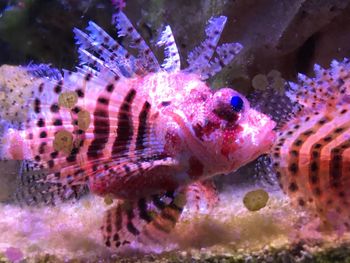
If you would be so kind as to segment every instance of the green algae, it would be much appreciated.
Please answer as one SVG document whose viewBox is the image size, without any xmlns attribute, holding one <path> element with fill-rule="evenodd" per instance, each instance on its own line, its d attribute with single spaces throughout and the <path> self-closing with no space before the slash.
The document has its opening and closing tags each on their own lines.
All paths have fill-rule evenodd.
<svg viewBox="0 0 350 263">
<path fill-rule="evenodd" d="M 269 197 L 268 193 L 264 190 L 263 189 L 259 189 L 257 190 L 251 191 L 247 193 L 246 194 L 243 199 L 243 202 L 246 208 L 250 211 L 257 211 L 265 207 L 268 201 Z"/>
</svg>

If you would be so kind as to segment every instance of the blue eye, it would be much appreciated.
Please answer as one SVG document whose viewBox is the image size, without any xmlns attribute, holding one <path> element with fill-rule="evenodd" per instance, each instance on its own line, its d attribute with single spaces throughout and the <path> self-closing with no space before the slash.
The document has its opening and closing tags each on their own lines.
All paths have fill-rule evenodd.
<svg viewBox="0 0 350 263">
<path fill-rule="evenodd" d="M 232 107 L 233 110 L 237 112 L 238 112 L 242 111 L 244 102 L 243 101 L 241 97 L 237 96 L 233 96 L 231 99 L 230 103 Z"/>
</svg>

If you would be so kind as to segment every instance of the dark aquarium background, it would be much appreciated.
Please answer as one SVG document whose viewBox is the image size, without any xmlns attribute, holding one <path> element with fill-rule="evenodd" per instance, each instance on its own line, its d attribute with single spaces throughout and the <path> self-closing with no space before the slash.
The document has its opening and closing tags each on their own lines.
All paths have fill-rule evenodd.
<svg viewBox="0 0 350 263">
<path fill-rule="evenodd" d="M 0 0 L 0 65 L 50 64 L 54 68 L 74 70 L 79 61 L 72 31 L 74 27 L 84 29 L 91 19 L 116 39 L 116 30 L 111 21 L 117 5 L 124 11 L 161 61 L 163 50 L 155 47 L 159 34 L 166 24 L 170 25 L 180 52 L 183 67 L 188 53 L 204 39 L 204 29 L 209 17 L 225 15 L 228 19 L 220 42 L 239 42 L 245 47 L 234 61 L 219 74 L 209 81 L 213 89 L 229 86 L 249 96 L 256 91 L 263 92 L 268 86 L 283 92 L 287 82 L 296 80 L 297 72 L 312 76 L 315 62 L 327 69 L 333 59 L 350 58 L 350 0 L 344 0 L 175 0 L 130 0 L 126 1 L 94 0 Z M 256 162 L 240 169 L 234 175 L 216 177 L 216 182 L 221 193 L 222 203 L 211 219 L 205 216 L 191 216 L 182 222 L 173 239 L 179 246 L 176 250 L 159 254 L 128 252 L 124 254 L 112 254 L 89 238 L 74 241 L 75 236 L 85 233 L 95 236 L 96 220 L 85 222 L 89 217 L 102 212 L 101 204 L 107 203 L 106 200 L 86 200 L 72 206 L 65 205 L 57 218 L 57 208 L 48 208 L 44 211 L 27 211 L 13 205 L 9 198 L 16 186 L 13 179 L 19 167 L 19 162 L 0 163 L 0 200 L 4 215 L 0 222 L 0 262 L 9 262 L 8 254 L 19 255 L 17 262 L 99 262 L 205 262 L 350 262 L 350 251 L 347 240 L 332 242 L 302 228 L 308 223 L 308 217 L 300 219 L 304 214 L 291 208 L 285 196 L 281 193 L 273 175 L 256 173 Z M 35 215 L 28 224 L 33 224 L 41 213 L 49 225 L 69 223 L 77 215 L 84 218 L 81 229 L 71 232 L 65 229 L 62 237 L 58 228 L 50 232 L 50 227 L 44 227 L 45 231 L 38 230 L 38 236 L 32 236 L 30 246 L 22 243 L 29 239 L 12 233 L 20 226 L 10 220 L 12 212 L 18 220 L 27 213 Z M 248 211 L 243 204 L 243 197 L 247 191 L 262 188 L 271 196 L 267 208 L 255 213 Z M 49 250 L 41 243 L 34 241 L 52 233 L 52 246 L 58 246 Z M 88 210 L 96 205 L 98 209 Z"/>
<path fill-rule="evenodd" d="M 217 86 L 226 83 L 242 90 L 251 90 L 252 80 L 258 73 L 266 75 L 272 70 L 278 70 L 285 79 L 294 80 L 297 72 L 311 74 L 314 63 L 327 67 L 332 59 L 341 59 L 350 55 L 349 37 L 350 17 L 349 1 L 325 0 L 296 0 L 284 1 L 270 0 L 256 1 L 224 0 L 210 1 L 200 0 L 190 1 L 180 0 L 176 1 L 166 0 L 127 0 L 124 11 L 149 43 L 155 43 L 163 26 L 168 23 L 173 31 L 183 59 L 186 55 L 204 36 L 203 28 L 210 16 L 225 15 L 228 19 L 221 41 L 226 42 L 236 41 L 244 45 L 243 55 L 216 80 Z M 1 0 L 0 5 L 0 64 L 25 65 L 29 63 L 48 63 L 57 68 L 73 69 L 78 61 L 72 31 L 72 27 L 85 28 L 89 20 L 93 20 L 112 35 L 116 36 L 116 31 L 110 21 L 115 8 L 113 3 L 124 1 L 94 0 L 37 0 L 7 1 Z"/>
</svg>

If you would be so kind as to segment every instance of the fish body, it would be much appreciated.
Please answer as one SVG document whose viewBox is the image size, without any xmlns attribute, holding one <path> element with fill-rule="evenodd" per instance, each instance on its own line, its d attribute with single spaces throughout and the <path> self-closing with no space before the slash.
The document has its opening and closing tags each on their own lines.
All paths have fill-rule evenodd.
<svg viewBox="0 0 350 263">
<path fill-rule="evenodd" d="M 272 151 L 273 166 L 279 179 L 282 188 L 298 206 L 307 207 L 321 218 L 325 225 L 334 229 L 349 230 L 350 208 L 349 210 L 350 192 L 350 111 L 349 102 L 350 66 L 347 59 L 342 62 L 333 61 L 329 69 L 323 69 L 319 66 L 315 65 L 315 78 L 309 78 L 300 74 L 298 84 L 291 83 L 291 88 L 287 93 L 288 97 L 299 104 L 298 109 L 280 130 Z"/>
<path fill-rule="evenodd" d="M 95 24 L 90 21 L 87 34 L 78 29 L 74 30 L 79 48 L 81 63 L 76 72 L 64 71 L 63 77 L 46 77 L 38 68 L 27 68 L 32 75 L 33 97 L 29 100 L 30 114 L 23 130 L 10 129 L 3 143 L 3 155 L 8 158 L 29 160 L 21 173 L 21 179 L 26 190 L 20 190 L 17 195 L 28 203 L 54 202 L 56 198 L 65 199 L 87 186 L 92 193 L 122 200 L 117 206 L 107 211 L 102 229 L 106 245 L 117 247 L 127 244 L 136 239 L 158 240 L 161 236 L 171 231 L 179 217 L 186 202 L 186 192 L 190 185 L 203 182 L 216 175 L 230 173 L 268 150 L 274 138 L 273 128 L 275 123 L 266 116 L 252 109 L 244 96 L 229 88 L 223 88 L 213 92 L 204 81 L 216 73 L 233 59 L 242 47 L 235 42 L 216 46 L 226 21 L 225 17 L 211 18 L 206 31 L 207 39 L 189 55 L 187 68 L 180 70 L 180 60 L 170 27 L 165 28 L 158 44 L 165 46 L 166 58 L 161 66 L 151 51 L 123 13 L 119 12 L 114 17 L 120 35 L 128 38 L 139 53 L 138 57 L 133 56 Z M 206 186 L 193 188 L 205 190 Z"/>
</svg>

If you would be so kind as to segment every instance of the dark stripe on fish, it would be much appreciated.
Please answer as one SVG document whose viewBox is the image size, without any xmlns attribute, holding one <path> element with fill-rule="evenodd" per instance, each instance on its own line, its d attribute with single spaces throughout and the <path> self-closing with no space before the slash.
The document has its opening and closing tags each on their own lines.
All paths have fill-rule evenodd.
<svg viewBox="0 0 350 263">
<path fill-rule="evenodd" d="M 105 228 L 107 232 L 107 233 L 111 233 L 112 231 L 111 215 L 111 212 L 109 211 L 107 211 L 106 220 L 106 224 Z"/>
<path fill-rule="evenodd" d="M 88 149 L 87 154 L 88 158 L 97 158 L 101 157 L 103 149 L 108 141 L 110 127 L 108 107 L 109 103 L 109 99 L 104 97 L 105 96 L 100 96 L 97 101 L 96 108 L 94 112 L 94 128 L 93 135 L 94 133 L 94 138 L 91 144 Z"/>
<path fill-rule="evenodd" d="M 319 186 L 320 184 L 320 176 L 319 172 L 321 167 L 321 153 L 323 148 L 328 144 L 341 135 L 341 134 L 336 132 L 336 130 L 340 128 L 340 129 L 344 130 L 344 129 L 348 128 L 349 124 L 345 124 L 345 125 L 336 128 L 332 130 L 323 137 L 318 140 L 317 142 L 312 145 L 310 152 L 309 173 L 309 180 L 311 187 L 312 185 L 314 195 L 318 196 L 322 195 L 322 193 Z"/>
<path fill-rule="evenodd" d="M 317 132 L 313 129 L 308 129 L 308 130 L 302 133 L 296 138 L 292 144 L 289 152 L 291 156 L 290 161 L 288 167 L 288 171 L 293 175 L 298 175 L 299 171 L 299 161 L 300 151 L 302 147 L 307 140 L 310 136 L 316 133 Z"/>
<path fill-rule="evenodd" d="M 149 112 L 151 107 L 150 103 L 146 101 L 143 106 L 141 111 L 139 115 L 139 122 L 137 134 L 136 143 L 136 150 L 142 150 L 145 148 L 144 143 L 145 138 L 146 136 L 148 120 Z"/>
<path fill-rule="evenodd" d="M 133 212 L 134 207 L 130 207 L 126 212 L 127 212 L 127 221 L 128 219 L 127 226 L 127 230 L 132 234 L 135 236 L 140 234 L 140 232 L 134 225 L 132 221 L 133 218 L 134 220 L 134 210 Z"/>
<path fill-rule="evenodd" d="M 336 147 L 332 149 L 331 153 L 330 164 L 330 185 L 335 188 L 339 187 L 341 176 L 342 178 L 342 171 L 343 153 L 346 149 L 350 148 L 350 141 L 348 140 L 341 144 Z"/>
<path fill-rule="evenodd" d="M 303 132 L 295 139 L 291 145 L 289 152 L 290 156 L 290 159 L 288 165 L 288 173 L 289 173 L 293 176 L 298 176 L 299 172 L 299 163 L 300 151 L 303 145 L 308 143 L 308 139 L 313 135 L 317 133 L 320 128 L 328 121 L 332 118 L 330 118 L 326 116 L 322 118 L 321 118 L 313 127 Z M 298 186 L 295 181 L 294 183 L 293 181 L 289 184 L 288 188 L 290 192 L 294 192 L 298 191 Z M 297 130 L 300 128 L 300 125 L 295 125 L 292 130 L 288 131 L 285 135 L 291 135 Z M 284 139 L 279 146 L 278 144 L 278 146 L 283 147 Z"/>
<path fill-rule="evenodd" d="M 325 123 L 326 117 L 318 119 L 323 121 L 319 121 L 312 125 L 309 129 L 302 131 L 298 131 L 306 126 L 302 125 L 294 125 L 280 135 L 279 134 L 280 138 L 275 145 L 273 149 L 272 155 L 273 159 L 273 168 L 279 181 L 280 187 L 286 192 L 288 192 L 294 195 L 299 189 L 298 182 L 303 179 L 300 178 L 299 162 L 300 156 L 300 152 L 304 144 L 307 144 L 309 137 L 317 133 L 318 129 Z M 286 169 L 280 167 L 280 163 L 281 158 L 285 158 L 282 156 L 282 149 L 286 148 L 288 147 L 289 158 L 288 163 Z M 306 116 L 304 123 L 307 126 L 309 126 L 310 116 Z M 286 146 L 285 143 L 289 137 L 293 137 L 293 141 L 291 141 L 289 146 Z"/>
<path fill-rule="evenodd" d="M 149 223 L 150 222 L 152 221 L 152 217 L 150 215 L 147 210 L 147 204 L 145 199 L 143 198 L 138 201 L 138 206 L 139 214 L 140 218 L 144 220 Z"/>
<path fill-rule="evenodd" d="M 120 231 L 122 228 L 122 208 L 119 204 L 115 210 L 114 208 L 115 213 L 114 217 L 115 219 L 115 223 L 116 231 Z"/>
<path fill-rule="evenodd" d="M 131 109 L 132 103 L 136 95 L 136 89 L 131 89 L 127 94 L 124 100 L 119 109 L 118 120 L 117 135 L 112 147 L 112 157 L 115 157 L 124 152 L 128 150 L 128 145 L 133 135 L 133 122 L 131 113 Z"/>
<path fill-rule="evenodd" d="M 135 235 L 135 236 L 140 234 L 139 230 L 137 229 L 136 228 L 133 224 L 132 221 L 128 221 L 127 224 L 127 228 L 130 233 L 134 235 Z"/>
</svg>

